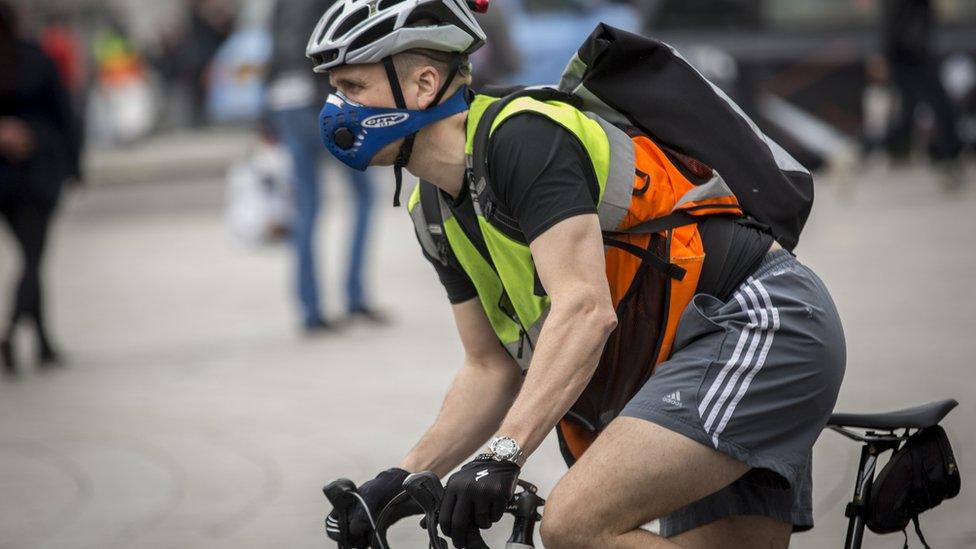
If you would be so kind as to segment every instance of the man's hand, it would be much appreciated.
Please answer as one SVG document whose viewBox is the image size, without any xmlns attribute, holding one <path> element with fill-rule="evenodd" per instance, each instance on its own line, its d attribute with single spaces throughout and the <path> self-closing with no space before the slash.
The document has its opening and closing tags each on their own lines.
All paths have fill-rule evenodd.
<svg viewBox="0 0 976 549">
<path fill-rule="evenodd" d="M 0 154 L 12 163 L 19 163 L 29 158 L 35 149 L 35 141 L 33 132 L 28 125 L 18 118 L 8 117 L 4 117 L 0 119 Z"/>
<path fill-rule="evenodd" d="M 402 469 L 392 468 L 381 473 L 358 488 L 358 492 L 366 503 L 373 521 L 378 520 L 381 512 L 391 501 L 403 491 L 402 483 L 410 473 Z M 362 505 L 357 503 L 349 514 L 349 522 L 348 526 L 349 540 L 353 547 L 368 547 L 373 530 L 373 526 Z M 422 510 L 411 497 L 404 496 L 403 501 L 397 504 L 390 515 L 389 524 L 393 524 L 404 517 L 421 514 Z M 328 536 L 335 541 L 339 541 L 339 537 L 337 513 L 333 510 L 326 520 L 326 528 Z"/>
<path fill-rule="evenodd" d="M 515 490 L 520 470 L 514 463 L 479 457 L 464 466 L 448 480 L 439 515 L 439 524 L 444 535 L 450 537 L 456 549 L 465 547 L 468 540 L 472 539 L 479 529 L 485 529 L 500 520 Z"/>
</svg>

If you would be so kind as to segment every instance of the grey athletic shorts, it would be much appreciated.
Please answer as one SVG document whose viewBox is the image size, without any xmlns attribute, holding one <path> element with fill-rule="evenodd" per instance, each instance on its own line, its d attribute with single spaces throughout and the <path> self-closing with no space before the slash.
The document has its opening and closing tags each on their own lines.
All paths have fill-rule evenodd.
<svg viewBox="0 0 976 549">
<path fill-rule="evenodd" d="M 833 409 L 845 371 L 846 351 L 842 325 L 830 295 L 820 279 L 786 250 L 771 250 L 755 273 L 746 280 L 726 303 L 706 294 L 697 294 L 682 315 L 676 334 L 672 357 L 660 366 L 620 414 L 647 420 L 709 446 L 751 466 L 752 470 L 734 483 L 661 519 L 661 536 L 669 537 L 729 516 L 758 515 L 792 523 L 796 531 L 812 528 L 812 448 Z"/>
</svg>

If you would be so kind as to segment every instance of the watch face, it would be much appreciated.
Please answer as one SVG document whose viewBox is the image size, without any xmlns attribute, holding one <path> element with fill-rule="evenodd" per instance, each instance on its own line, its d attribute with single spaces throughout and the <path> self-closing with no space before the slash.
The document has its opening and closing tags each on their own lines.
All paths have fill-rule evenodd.
<svg viewBox="0 0 976 549">
<path fill-rule="evenodd" d="M 500 459 L 510 459 L 514 457 L 518 451 L 518 446 L 514 440 L 510 438 L 499 438 L 494 441 L 492 445 L 492 449 L 497 457 Z"/>
</svg>

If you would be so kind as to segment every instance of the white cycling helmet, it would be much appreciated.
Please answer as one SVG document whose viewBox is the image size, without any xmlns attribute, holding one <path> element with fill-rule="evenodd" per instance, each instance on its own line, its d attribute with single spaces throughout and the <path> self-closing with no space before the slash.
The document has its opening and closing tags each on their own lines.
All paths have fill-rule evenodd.
<svg viewBox="0 0 976 549">
<path fill-rule="evenodd" d="M 483 13 L 487 8 L 489 0 L 337 0 L 320 19 L 310 38 L 305 54 L 315 62 L 314 72 L 323 72 L 343 64 L 364 64 L 380 62 L 391 55 L 415 48 L 422 48 L 452 53 L 471 54 L 485 43 L 485 33 L 473 16 L 472 9 Z"/>
</svg>

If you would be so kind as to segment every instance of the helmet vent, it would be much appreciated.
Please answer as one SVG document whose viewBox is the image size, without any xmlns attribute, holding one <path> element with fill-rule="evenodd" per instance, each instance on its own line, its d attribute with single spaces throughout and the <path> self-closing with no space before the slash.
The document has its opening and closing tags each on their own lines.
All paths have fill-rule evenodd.
<svg viewBox="0 0 976 549">
<path fill-rule="evenodd" d="M 421 5 L 410 14 L 404 24 L 408 27 L 421 22 L 431 21 L 434 25 L 451 24 L 463 29 L 467 28 L 467 25 L 456 16 L 452 11 L 442 4 L 431 4 L 429 5 Z"/>
<path fill-rule="evenodd" d="M 311 57 L 316 66 L 324 65 L 333 61 L 338 58 L 339 53 L 339 49 L 332 49 L 317 54 L 313 54 Z"/>
<path fill-rule="evenodd" d="M 335 10 L 330 17 L 326 24 L 322 26 L 321 34 L 317 38 L 317 42 L 321 42 L 320 43 L 326 39 L 326 34 L 338 18 L 342 12 L 341 10 Z"/>
<path fill-rule="evenodd" d="M 332 35 L 332 40 L 338 40 L 354 27 L 368 18 L 369 12 L 368 7 L 364 7 L 349 15 L 345 20 L 341 22 L 339 26 Z"/>
<path fill-rule="evenodd" d="M 364 47 L 390 34 L 394 31 L 397 15 L 395 14 L 378 23 L 358 37 L 349 45 L 349 50 L 354 51 L 361 47 Z"/>
<path fill-rule="evenodd" d="M 378 6 L 378 10 L 383 10 L 393 6 L 401 3 L 406 0 L 381 0 Z"/>
</svg>

